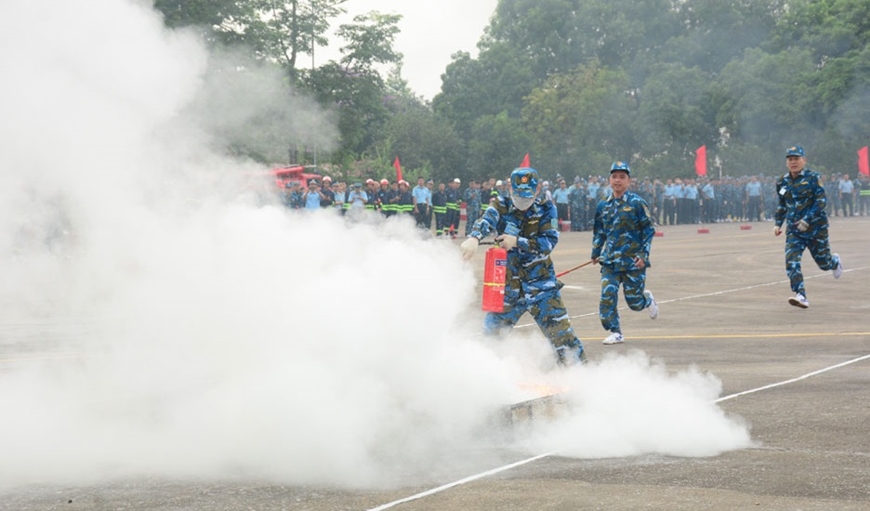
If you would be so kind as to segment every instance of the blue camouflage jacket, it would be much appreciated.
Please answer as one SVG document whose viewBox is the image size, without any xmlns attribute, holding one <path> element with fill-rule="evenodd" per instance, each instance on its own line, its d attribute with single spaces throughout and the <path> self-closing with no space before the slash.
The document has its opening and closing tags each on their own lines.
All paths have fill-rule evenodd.
<svg viewBox="0 0 870 511">
<path fill-rule="evenodd" d="M 640 196 L 630 191 L 626 191 L 622 198 L 618 199 L 612 195 L 598 203 L 594 221 L 592 259 L 598 258 L 600 264 L 616 271 L 629 271 L 637 269 L 634 260 L 635 256 L 641 258 L 647 267 L 650 267 L 649 257 L 652 240 L 655 234 L 655 229 L 652 223 L 648 205 Z"/>
<path fill-rule="evenodd" d="M 501 196 L 493 199 L 484 214 L 473 226 L 470 236 L 480 240 L 491 234 L 510 234 L 518 236 L 518 246 L 508 251 L 508 276 L 512 286 L 520 286 L 527 291 L 540 291 L 550 289 L 558 289 L 554 268 L 550 256 L 559 239 L 557 210 L 554 204 L 543 196 L 538 197 L 534 204 L 524 212 L 514 207 L 510 198 Z"/>
<path fill-rule="evenodd" d="M 797 223 L 802 219 L 809 223 L 810 228 L 807 232 L 813 232 L 816 228 L 827 227 L 826 202 L 826 195 L 825 190 L 820 181 L 820 174 L 805 167 L 794 179 L 788 171 L 778 179 L 776 186 L 778 205 L 774 216 L 776 226 L 782 227 L 786 223 L 786 233 L 798 234 Z"/>
</svg>

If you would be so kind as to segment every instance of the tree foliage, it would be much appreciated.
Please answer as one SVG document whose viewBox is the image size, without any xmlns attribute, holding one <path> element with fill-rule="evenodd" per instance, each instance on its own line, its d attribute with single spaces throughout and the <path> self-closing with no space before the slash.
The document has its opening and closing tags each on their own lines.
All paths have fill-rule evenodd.
<svg viewBox="0 0 870 511">
<path fill-rule="evenodd" d="M 631 160 L 644 172 L 663 177 L 691 174 L 697 147 L 707 145 L 709 158 L 722 164 L 724 173 L 736 174 L 781 168 L 782 148 L 799 142 L 824 161 L 818 165 L 854 170 L 854 149 L 867 144 L 870 121 L 863 113 L 870 105 L 870 75 L 868 71 L 870 28 L 870 3 L 860 0 L 501 0 L 475 59 L 459 53 L 446 70 L 442 92 L 432 101 L 437 111 L 451 120 L 459 133 L 469 133 L 468 147 L 483 151 L 489 144 L 467 129 L 478 120 L 502 111 L 523 124 L 543 174 L 582 175 L 603 168 L 613 159 Z M 502 81 L 484 80 L 486 64 L 508 57 L 517 76 L 525 76 L 524 89 L 508 101 Z M 521 114 L 516 114 L 517 95 L 522 97 Z"/>
<path fill-rule="evenodd" d="M 212 44 L 246 46 L 258 59 L 283 67 L 290 85 L 315 97 L 335 117 L 341 140 L 328 157 L 340 164 L 369 160 L 371 168 L 388 166 L 397 154 L 406 166 L 441 178 L 503 176 L 529 151 L 543 176 L 599 174 L 615 159 L 628 160 L 639 173 L 663 177 L 691 175 L 697 146 L 706 145 L 710 159 L 727 174 L 781 171 L 783 147 L 798 143 L 807 148 L 812 162 L 822 169 L 854 170 L 855 150 L 868 143 L 870 98 L 870 3 L 865 0 L 500 0 L 475 54 L 457 52 L 442 74 L 442 90 L 429 104 L 410 91 L 401 75 L 402 56 L 393 48 L 401 17 L 373 12 L 356 18 L 335 32 L 343 42 L 342 57 L 312 70 L 300 65 L 299 58 L 322 46 L 346 0 L 154 0 L 169 27 L 197 26 Z"/>
</svg>

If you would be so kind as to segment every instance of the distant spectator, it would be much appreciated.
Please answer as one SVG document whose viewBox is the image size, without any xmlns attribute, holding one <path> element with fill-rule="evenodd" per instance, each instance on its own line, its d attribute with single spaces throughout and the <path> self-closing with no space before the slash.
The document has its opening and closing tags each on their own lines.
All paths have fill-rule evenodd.
<svg viewBox="0 0 870 511">
<path fill-rule="evenodd" d="M 350 210 L 364 210 L 368 199 L 368 195 L 362 188 L 362 183 L 357 182 L 353 184 L 352 190 L 348 193 L 348 201 Z"/>
<path fill-rule="evenodd" d="M 430 188 L 426 186 L 424 178 L 420 177 L 417 181 L 417 185 L 412 191 L 414 203 L 413 211 L 417 226 L 426 229 L 430 229 L 431 221 L 427 222 L 430 217 L 430 210 L 432 203 L 432 193 Z"/>
<path fill-rule="evenodd" d="M 408 181 L 400 180 L 398 184 L 399 192 L 399 199 L 397 202 L 398 212 L 408 215 L 413 215 L 414 211 L 414 201 Z"/>
<path fill-rule="evenodd" d="M 347 191 L 345 182 L 336 182 L 333 188 L 333 196 L 334 198 L 333 203 L 334 209 L 343 214 Z"/>
<path fill-rule="evenodd" d="M 300 184 L 294 181 L 286 183 L 283 198 L 283 204 L 291 209 L 301 209 L 303 205 L 303 201 L 302 199 L 303 195 L 300 189 Z"/>
<path fill-rule="evenodd" d="M 838 189 L 839 198 L 841 203 L 844 217 L 849 217 L 854 215 L 853 201 L 854 191 L 854 186 L 848 174 L 843 174 L 843 177 L 839 184 Z"/>
<path fill-rule="evenodd" d="M 324 208 L 328 208 L 334 205 L 335 201 L 335 195 L 332 189 L 332 180 L 329 176 L 325 176 L 322 180 L 321 194 L 322 196 L 320 206 Z"/>
<path fill-rule="evenodd" d="M 556 206 L 558 219 L 559 223 L 569 221 L 569 191 L 566 183 L 563 179 L 558 182 L 557 188 L 552 193 L 552 199 Z"/>
<path fill-rule="evenodd" d="M 436 236 L 449 235 L 449 226 L 447 226 L 447 191 L 444 182 L 439 182 L 437 190 L 433 193 L 432 202 L 436 225 Z"/>
<path fill-rule="evenodd" d="M 319 185 L 315 180 L 311 180 L 306 191 L 303 196 L 303 203 L 306 210 L 313 210 L 321 208 L 321 203 L 326 197 L 321 193 Z"/>
<path fill-rule="evenodd" d="M 384 216 L 390 216 L 392 208 L 389 203 L 389 200 L 391 196 L 390 184 L 387 179 L 382 179 L 380 182 L 380 187 L 377 193 L 377 202 L 378 208 Z"/>
<path fill-rule="evenodd" d="M 763 203 L 762 184 L 758 181 L 757 177 L 753 175 L 750 179 L 745 188 L 748 220 L 753 221 L 759 221 L 760 219 Z"/>
<path fill-rule="evenodd" d="M 476 180 L 472 179 L 469 184 L 469 188 L 464 191 L 463 198 L 466 203 L 466 218 L 465 235 L 468 236 L 474 223 L 480 217 L 481 203 L 482 200 L 480 187 Z"/>
</svg>

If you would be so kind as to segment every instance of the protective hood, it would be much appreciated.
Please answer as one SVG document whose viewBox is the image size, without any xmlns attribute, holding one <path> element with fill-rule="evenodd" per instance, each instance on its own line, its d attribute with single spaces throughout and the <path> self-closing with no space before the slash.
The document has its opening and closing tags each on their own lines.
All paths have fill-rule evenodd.
<svg viewBox="0 0 870 511">
<path fill-rule="evenodd" d="M 515 195 L 512 198 L 512 202 L 514 206 L 521 211 L 525 211 L 529 209 L 534 203 L 536 199 L 534 195 L 530 197 L 519 197 Z"/>
</svg>

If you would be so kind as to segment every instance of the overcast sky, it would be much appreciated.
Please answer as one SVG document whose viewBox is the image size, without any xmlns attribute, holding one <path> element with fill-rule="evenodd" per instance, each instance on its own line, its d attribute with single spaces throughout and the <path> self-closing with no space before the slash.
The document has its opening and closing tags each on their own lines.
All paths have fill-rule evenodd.
<svg viewBox="0 0 870 511">
<path fill-rule="evenodd" d="M 353 16 L 375 10 L 387 14 L 399 14 L 403 16 L 399 26 L 401 32 L 396 39 L 396 49 L 404 55 L 403 75 L 414 92 L 429 99 L 440 91 L 442 74 L 450 60 L 451 55 L 458 51 L 467 51 L 476 56 L 476 45 L 496 8 L 498 0 L 442 0 L 438 2 L 420 2 L 408 0 L 349 0 L 345 5 L 348 12 L 335 26 L 351 21 Z M 320 66 L 322 59 L 339 59 L 338 47 L 342 44 L 336 38 L 331 38 L 334 48 L 327 49 L 319 48 L 315 63 Z"/>
</svg>

